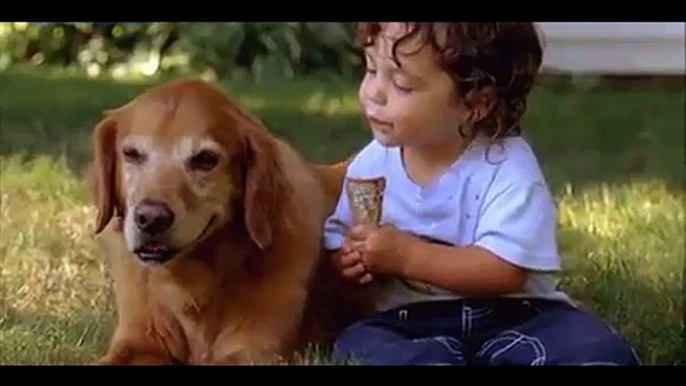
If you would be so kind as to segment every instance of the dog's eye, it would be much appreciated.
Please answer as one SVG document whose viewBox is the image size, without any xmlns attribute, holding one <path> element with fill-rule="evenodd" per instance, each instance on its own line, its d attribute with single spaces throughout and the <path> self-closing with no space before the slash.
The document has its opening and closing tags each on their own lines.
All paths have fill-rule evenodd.
<svg viewBox="0 0 686 386">
<path fill-rule="evenodd" d="M 136 164 L 140 164 L 144 162 L 146 158 L 146 156 L 136 149 L 132 147 L 127 147 L 123 149 L 123 151 L 124 159 L 128 162 Z"/>
<path fill-rule="evenodd" d="M 189 169 L 196 170 L 204 171 L 206 172 L 212 170 L 218 163 L 219 159 L 216 153 L 208 150 L 203 150 L 191 157 L 188 162 Z"/>
</svg>

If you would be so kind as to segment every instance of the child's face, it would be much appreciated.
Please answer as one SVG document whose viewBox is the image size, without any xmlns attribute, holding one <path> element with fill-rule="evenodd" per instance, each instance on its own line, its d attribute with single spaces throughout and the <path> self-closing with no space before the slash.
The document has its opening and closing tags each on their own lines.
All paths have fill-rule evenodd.
<svg viewBox="0 0 686 386">
<path fill-rule="evenodd" d="M 366 49 L 367 72 L 360 86 L 359 97 L 365 116 L 376 139 L 385 146 L 416 146 L 431 145 L 459 137 L 459 126 L 464 119 L 466 109 L 458 103 L 451 79 L 439 66 L 437 59 L 431 46 L 427 45 L 417 52 L 421 40 L 419 36 L 407 40 L 398 47 L 396 55 L 403 68 L 398 68 L 394 62 L 391 50 L 394 41 L 404 33 L 404 25 L 400 23 L 387 23 L 373 45 Z M 408 51 L 411 55 L 402 55 Z"/>
</svg>

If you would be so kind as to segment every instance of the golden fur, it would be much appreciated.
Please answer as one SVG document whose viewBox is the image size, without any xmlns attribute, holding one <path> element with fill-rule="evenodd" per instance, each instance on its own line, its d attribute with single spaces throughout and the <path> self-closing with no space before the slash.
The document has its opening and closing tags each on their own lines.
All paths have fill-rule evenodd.
<svg viewBox="0 0 686 386">
<path fill-rule="evenodd" d="M 346 162 L 330 165 L 310 165 L 288 144 L 272 136 L 257 120 L 241 109 L 218 89 L 197 80 L 176 80 L 150 90 L 120 108 L 109 111 L 93 132 L 94 155 L 91 176 L 98 212 L 96 228 L 113 277 L 118 322 L 107 352 L 97 364 L 229 364 L 268 363 L 288 359 L 307 343 L 326 343 L 340 328 L 366 310 L 365 295 L 360 291 L 347 290 L 322 254 L 322 221 L 332 211 L 341 189 Z M 175 217 L 171 225 L 158 240 L 178 252 L 167 261 L 146 262 L 134 252 L 150 239 L 136 227 L 135 206 L 147 200 L 165 203 Z M 197 156 L 204 149 L 215 155 L 216 166 Z M 188 166 L 200 163 L 201 169 Z"/>
</svg>

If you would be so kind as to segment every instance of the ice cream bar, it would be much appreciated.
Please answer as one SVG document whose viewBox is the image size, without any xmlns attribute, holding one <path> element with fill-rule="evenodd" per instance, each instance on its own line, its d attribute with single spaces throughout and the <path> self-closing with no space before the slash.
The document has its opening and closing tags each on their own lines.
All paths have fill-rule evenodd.
<svg viewBox="0 0 686 386">
<path fill-rule="evenodd" d="M 355 224 L 379 224 L 382 217 L 382 207 L 383 197 L 386 181 L 384 177 L 376 178 L 347 178 L 346 186 L 349 202 L 353 215 L 353 220 Z"/>
</svg>

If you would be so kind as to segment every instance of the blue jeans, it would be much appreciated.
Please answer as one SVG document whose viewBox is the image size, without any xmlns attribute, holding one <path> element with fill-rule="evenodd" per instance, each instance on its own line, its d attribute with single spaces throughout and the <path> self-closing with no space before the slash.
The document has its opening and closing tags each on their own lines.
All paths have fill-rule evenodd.
<svg viewBox="0 0 686 386">
<path fill-rule="evenodd" d="M 335 360 L 349 360 L 362 365 L 606 365 L 640 365 L 640 360 L 630 343 L 596 316 L 565 303 L 540 300 L 497 299 L 493 300 L 456 300 L 419 303 L 379 313 L 370 318 L 358 322 L 345 329 L 335 342 L 333 354 Z"/>
</svg>

